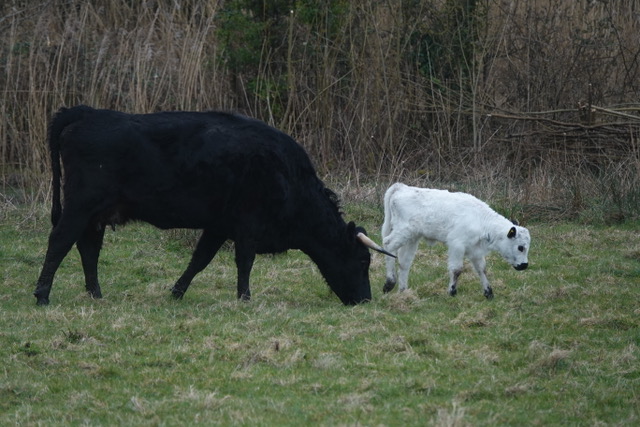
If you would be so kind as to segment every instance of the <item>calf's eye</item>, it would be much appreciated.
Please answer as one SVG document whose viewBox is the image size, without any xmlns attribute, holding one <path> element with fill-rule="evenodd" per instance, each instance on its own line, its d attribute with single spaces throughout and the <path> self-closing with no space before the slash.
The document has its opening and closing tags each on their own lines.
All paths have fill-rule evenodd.
<svg viewBox="0 0 640 427">
<path fill-rule="evenodd" d="M 524 246 L 518 246 L 518 250 L 521 252 L 524 252 L 525 249 Z"/>
</svg>

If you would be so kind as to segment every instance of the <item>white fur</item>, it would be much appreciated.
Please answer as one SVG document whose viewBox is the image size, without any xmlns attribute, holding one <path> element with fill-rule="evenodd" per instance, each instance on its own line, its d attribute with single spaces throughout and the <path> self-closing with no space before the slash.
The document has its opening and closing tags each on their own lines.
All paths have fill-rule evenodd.
<svg viewBox="0 0 640 427">
<path fill-rule="evenodd" d="M 382 229 L 383 245 L 388 252 L 397 253 L 399 290 L 405 290 L 407 286 L 409 270 L 415 256 L 419 241 L 423 239 L 432 244 L 438 241 L 446 244 L 448 248 L 448 266 L 450 278 L 449 293 L 454 296 L 457 291 L 457 280 L 462 270 L 465 255 L 470 260 L 479 276 L 487 298 L 492 298 L 493 294 L 486 275 L 486 265 L 485 256 L 491 251 L 498 251 L 515 269 L 522 270 L 528 266 L 528 253 L 530 245 L 530 235 L 528 229 L 516 225 L 490 208 L 487 204 L 469 194 L 443 190 L 418 188 L 396 183 L 385 192 L 384 203 L 385 220 Z M 387 271 L 384 291 L 389 292 L 396 284 L 395 259 L 387 255 L 386 260 Z M 515 236 L 507 236 L 514 231 Z"/>
</svg>

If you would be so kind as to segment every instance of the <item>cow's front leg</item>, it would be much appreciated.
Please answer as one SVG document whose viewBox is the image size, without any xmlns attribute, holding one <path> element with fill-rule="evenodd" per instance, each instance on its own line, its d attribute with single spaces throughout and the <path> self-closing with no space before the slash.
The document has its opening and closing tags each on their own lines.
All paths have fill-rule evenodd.
<svg viewBox="0 0 640 427">
<path fill-rule="evenodd" d="M 237 268 L 237 298 L 245 301 L 249 301 L 251 297 L 250 286 L 249 281 L 251 272 L 255 258 L 256 253 L 254 248 L 252 245 L 242 242 L 236 241 L 235 260 Z"/>
<path fill-rule="evenodd" d="M 216 236 L 205 230 L 204 230 L 198 242 L 188 266 L 171 290 L 173 297 L 180 300 L 184 295 L 195 275 L 204 269 L 211 261 L 226 239 L 225 237 Z"/>
</svg>

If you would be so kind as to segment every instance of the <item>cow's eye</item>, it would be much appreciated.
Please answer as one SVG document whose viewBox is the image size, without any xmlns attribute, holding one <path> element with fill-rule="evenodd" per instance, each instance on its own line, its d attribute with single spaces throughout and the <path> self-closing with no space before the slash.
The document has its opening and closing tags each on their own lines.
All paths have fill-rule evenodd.
<svg viewBox="0 0 640 427">
<path fill-rule="evenodd" d="M 520 245 L 522 246 L 518 246 L 518 250 L 521 252 L 524 252 L 525 249 L 524 246 Z"/>
</svg>

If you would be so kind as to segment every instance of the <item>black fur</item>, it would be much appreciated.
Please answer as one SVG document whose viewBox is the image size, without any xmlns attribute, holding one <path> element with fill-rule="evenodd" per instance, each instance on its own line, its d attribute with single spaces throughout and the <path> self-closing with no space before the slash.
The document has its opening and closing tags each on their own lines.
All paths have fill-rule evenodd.
<svg viewBox="0 0 640 427">
<path fill-rule="evenodd" d="M 371 299 L 368 272 L 370 253 L 356 238 L 357 233 L 365 230 L 343 220 L 336 195 L 319 180 L 306 151 L 289 136 L 259 121 L 233 114 L 217 112 L 167 112 L 138 115 L 78 106 L 59 110 L 50 124 L 49 137 L 53 176 L 52 230 L 45 262 L 34 293 L 39 304 L 47 304 L 54 275 L 61 262 L 75 242 L 81 255 L 87 291 L 94 297 L 100 297 L 101 293 L 97 278 L 97 263 L 105 228 L 133 220 L 144 221 L 163 229 L 174 228 L 202 229 L 203 233 L 188 267 L 171 290 L 177 299 L 183 296 L 194 276 L 206 266 L 227 239 L 235 240 L 238 298 L 249 299 L 249 275 L 256 254 L 281 252 L 290 249 L 300 249 L 312 258 L 331 288 L 344 304 L 355 304 Z M 64 170 L 64 208 L 61 202 L 60 186 L 62 179 L 61 162 Z"/>
</svg>

